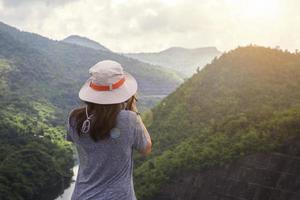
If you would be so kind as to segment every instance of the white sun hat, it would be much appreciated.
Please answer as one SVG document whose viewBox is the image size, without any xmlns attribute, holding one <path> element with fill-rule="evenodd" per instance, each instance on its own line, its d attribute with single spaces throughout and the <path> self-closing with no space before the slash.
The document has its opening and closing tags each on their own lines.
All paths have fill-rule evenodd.
<svg viewBox="0 0 300 200">
<path fill-rule="evenodd" d="M 91 76 L 85 83 L 82 87 L 79 92 L 79 97 L 81 100 L 98 104 L 115 104 L 124 102 L 127 100 L 137 92 L 137 83 L 134 77 L 128 73 L 124 72 L 122 67 L 120 63 L 110 60 L 105 60 L 99 62 L 90 68 L 89 72 Z"/>
</svg>

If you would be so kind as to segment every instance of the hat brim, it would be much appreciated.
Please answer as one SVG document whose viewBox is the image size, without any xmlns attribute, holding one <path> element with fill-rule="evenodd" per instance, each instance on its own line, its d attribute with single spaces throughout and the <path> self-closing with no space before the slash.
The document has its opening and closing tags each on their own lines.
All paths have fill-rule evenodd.
<svg viewBox="0 0 300 200">
<path fill-rule="evenodd" d="M 124 102 L 127 100 L 137 92 L 137 82 L 133 76 L 128 73 L 124 73 L 125 81 L 119 88 L 109 91 L 97 91 L 90 87 L 90 79 L 85 82 L 85 83 L 82 87 L 79 92 L 79 97 L 81 100 L 98 104 L 116 104 Z"/>
</svg>

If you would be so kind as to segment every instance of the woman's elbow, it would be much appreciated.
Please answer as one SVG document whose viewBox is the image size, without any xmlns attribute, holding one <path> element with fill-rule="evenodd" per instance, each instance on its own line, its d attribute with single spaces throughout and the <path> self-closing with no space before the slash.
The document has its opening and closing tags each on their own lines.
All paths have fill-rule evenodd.
<svg viewBox="0 0 300 200">
<path fill-rule="evenodd" d="M 142 151 L 140 153 L 144 156 L 146 156 L 150 154 L 152 150 L 152 144 L 151 140 L 147 142 L 146 148 Z"/>
</svg>

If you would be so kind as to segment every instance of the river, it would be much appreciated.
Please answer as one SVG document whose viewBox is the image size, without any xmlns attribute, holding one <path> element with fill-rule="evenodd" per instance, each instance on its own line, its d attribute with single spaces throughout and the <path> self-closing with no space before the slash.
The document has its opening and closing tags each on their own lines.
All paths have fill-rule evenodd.
<svg viewBox="0 0 300 200">
<path fill-rule="evenodd" d="M 57 198 L 54 200 L 70 200 L 73 192 L 74 191 L 75 183 L 76 178 L 78 173 L 78 166 L 79 168 L 78 164 L 74 166 L 73 169 L 74 174 L 72 178 L 72 182 L 70 186 L 71 187 L 66 188 L 63 193 L 62 195 L 61 195 Z"/>
</svg>

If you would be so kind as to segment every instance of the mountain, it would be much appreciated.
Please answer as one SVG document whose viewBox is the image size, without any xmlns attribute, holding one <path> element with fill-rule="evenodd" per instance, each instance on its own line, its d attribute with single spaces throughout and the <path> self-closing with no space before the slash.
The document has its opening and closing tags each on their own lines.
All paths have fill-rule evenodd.
<svg viewBox="0 0 300 200">
<path fill-rule="evenodd" d="M 97 50 L 63 42 L 55 41 L 49 39 L 32 33 L 22 32 L 14 28 L 1 23 L 0 28 L 2 36 L 0 54 L 8 60 L 14 61 L 14 63 L 18 69 L 13 72 L 20 74 L 22 70 L 26 75 L 17 80 L 19 85 L 27 85 L 33 87 L 47 88 L 47 90 L 41 89 L 39 92 L 51 99 L 54 104 L 61 104 L 61 98 L 51 95 L 50 89 L 60 93 L 63 97 L 62 99 L 68 99 L 74 102 L 77 97 L 77 92 L 82 84 L 89 76 L 88 71 L 89 67 L 99 61 L 107 59 L 111 59 L 121 63 L 125 70 L 132 74 L 138 80 L 140 96 L 148 98 L 160 96 L 165 96 L 174 90 L 183 80 L 171 70 L 167 70 L 158 66 L 146 64 L 134 59 L 128 58 L 112 52 Z M 61 90 L 57 91 L 61 84 L 72 90 Z M 19 92 L 25 95 L 31 93 L 23 88 Z"/>
<path fill-rule="evenodd" d="M 71 35 L 61 41 L 63 42 L 73 44 L 75 44 L 81 46 L 88 47 L 96 50 L 109 51 L 110 51 L 109 49 L 102 45 L 97 42 L 96 42 L 85 37 L 83 37 L 76 35 Z"/>
<path fill-rule="evenodd" d="M 201 199 L 209 200 L 220 199 L 255 199 L 259 200 L 272 199 L 299 200 L 300 190 L 299 184 L 300 176 L 300 150 L 299 146 L 300 130 L 300 54 L 286 52 L 276 49 L 255 46 L 239 47 L 224 54 L 187 80 L 171 94 L 163 100 L 149 112 L 143 116 L 153 139 L 153 152 L 150 158 L 143 162 L 138 162 L 134 175 L 137 196 L 141 199 L 167 199 L 184 200 Z"/>
<path fill-rule="evenodd" d="M 124 69 L 135 76 L 139 85 L 139 95 L 143 101 L 147 99 L 147 105 L 141 105 L 147 107 L 171 92 L 181 83 L 182 79 L 173 72 L 157 66 L 151 65 L 107 51 L 97 50 L 68 43 L 49 39 L 33 33 L 24 32 L 0 22 L 0 86 L 1 90 L 0 97 L 0 142 L 1 146 L 0 161 L 0 199 L 53 199 L 69 185 L 72 175 L 73 157 L 72 146 L 64 141 L 66 119 L 69 111 L 80 104 L 78 97 L 78 90 L 88 77 L 88 71 L 89 67 L 101 60 L 109 59 L 118 61 L 123 65 Z"/>
<path fill-rule="evenodd" d="M 198 70 L 202 69 L 206 64 L 210 63 L 213 59 L 222 53 L 214 47 L 207 47 L 192 49 L 188 49 L 180 47 L 172 47 L 167 49 L 160 52 L 150 53 L 133 53 L 123 54 L 129 57 L 133 58 L 149 63 L 162 66 L 164 67 L 173 69 L 177 71 L 185 77 L 189 77 L 193 74 Z"/>
</svg>

